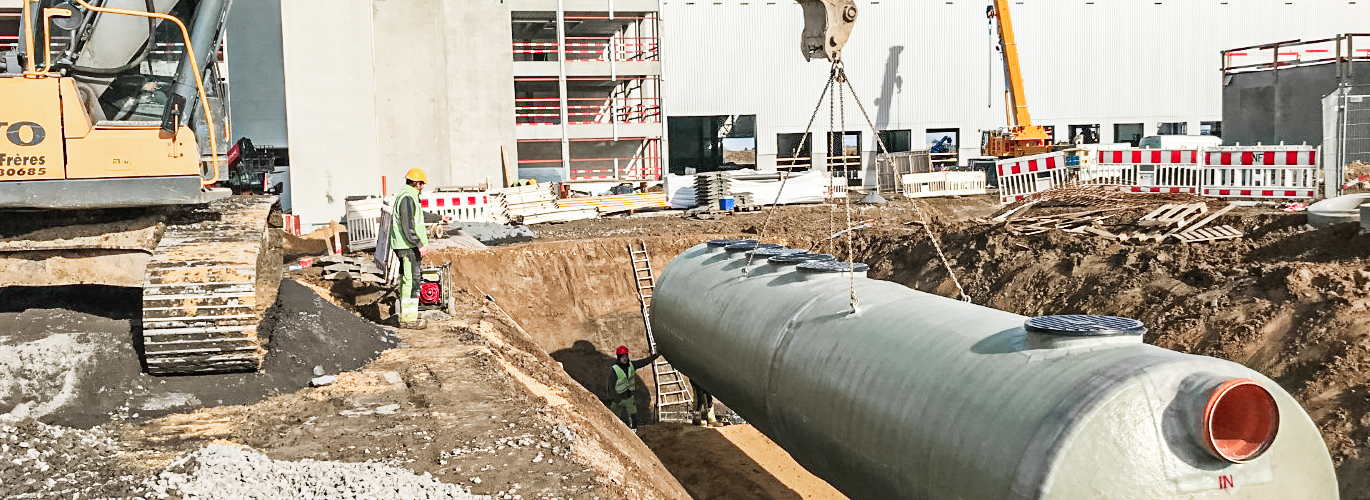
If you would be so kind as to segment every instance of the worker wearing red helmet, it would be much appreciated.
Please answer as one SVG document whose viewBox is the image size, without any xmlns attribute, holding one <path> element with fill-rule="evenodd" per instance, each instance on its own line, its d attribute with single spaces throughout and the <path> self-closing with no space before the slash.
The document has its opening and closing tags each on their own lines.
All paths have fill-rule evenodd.
<svg viewBox="0 0 1370 500">
<path fill-rule="evenodd" d="M 636 370 L 646 366 L 658 358 L 660 354 L 654 353 L 647 357 L 637 360 L 630 359 L 628 346 L 620 345 L 616 350 L 616 363 L 611 367 L 608 380 L 608 386 L 612 394 L 610 408 L 622 421 L 632 429 L 636 429 L 638 424 L 635 398 L 636 388 Z"/>
</svg>

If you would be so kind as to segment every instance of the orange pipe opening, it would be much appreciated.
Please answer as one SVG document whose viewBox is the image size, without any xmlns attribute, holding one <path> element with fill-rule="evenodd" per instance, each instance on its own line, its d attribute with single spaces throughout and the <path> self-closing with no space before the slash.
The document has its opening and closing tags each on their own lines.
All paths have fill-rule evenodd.
<svg viewBox="0 0 1370 500">
<path fill-rule="evenodd" d="M 1254 380 L 1242 378 L 1227 381 L 1216 388 L 1207 401 L 1202 422 L 1204 446 L 1216 457 L 1234 463 L 1246 462 L 1260 456 L 1272 445 L 1279 427 L 1279 411 L 1273 396 Z"/>
</svg>

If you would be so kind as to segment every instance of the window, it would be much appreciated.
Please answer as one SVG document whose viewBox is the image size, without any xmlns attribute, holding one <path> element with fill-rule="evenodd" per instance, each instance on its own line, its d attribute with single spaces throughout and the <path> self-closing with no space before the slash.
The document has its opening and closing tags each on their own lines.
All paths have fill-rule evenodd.
<svg viewBox="0 0 1370 500">
<path fill-rule="evenodd" d="M 1157 135 L 1187 135 L 1187 122 L 1172 122 L 1170 123 L 1159 123 L 1157 129 Z"/>
<path fill-rule="evenodd" d="M 879 136 L 885 147 L 888 153 L 912 151 L 911 134 L 911 130 L 888 130 L 879 132 Z"/>
<path fill-rule="evenodd" d="M 1204 121 L 1200 123 L 1200 135 L 1208 135 L 1221 137 L 1222 121 Z"/>
<path fill-rule="evenodd" d="M 1144 132 L 1144 125 L 1141 123 L 1130 123 L 1126 124 L 1114 124 L 1114 142 L 1119 143 L 1129 143 L 1132 147 L 1137 147 Z"/>
<path fill-rule="evenodd" d="M 861 132 L 846 131 L 829 133 L 829 147 L 828 168 L 834 177 L 844 177 L 850 180 L 859 179 L 862 170 L 861 145 Z"/>
<path fill-rule="evenodd" d="M 782 133 L 777 135 L 777 169 L 788 171 L 807 170 L 812 167 L 812 133 Z"/>
<path fill-rule="evenodd" d="M 1100 142 L 1100 125 L 1096 124 L 1089 124 L 1085 125 L 1070 125 L 1068 128 L 1070 138 L 1070 142 L 1082 144 L 1096 144 Z"/>
<path fill-rule="evenodd" d="M 957 166 L 959 159 L 959 129 L 952 128 L 944 129 L 927 129 L 925 135 L 926 146 L 929 153 L 933 169 L 938 170 Z"/>
</svg>

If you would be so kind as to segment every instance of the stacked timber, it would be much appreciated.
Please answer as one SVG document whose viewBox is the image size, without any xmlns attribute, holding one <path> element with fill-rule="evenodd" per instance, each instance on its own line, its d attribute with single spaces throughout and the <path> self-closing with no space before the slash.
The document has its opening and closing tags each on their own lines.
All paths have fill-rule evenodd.
<svg viewBox="0 0 1370 500">
<path fill-rule="evenodd" d="M 552 222 L 563 222 L 598 217 L 598 211 L 593 208 L 562 208 L 557 205 L 557 196 L 553 191 L 553 184 L 536 184 L 529 186 L 519 186 L 500 189 L 491 191 L 494 201 L 492 210 L 496 221 L 508 223 L 534 224 Z"/>
<path fill-rule="evenodd" d="M 569 198 L 559 199 L 556 203 L 559 208 L 565 209 L 580 208 L 596 208 L 600 214 L 609 214 L 655 208 L 669 208 L 670 205 L 664 192 L 656 192 L 654 193 L 642 193 L 615 195 Z"/>
</svg>

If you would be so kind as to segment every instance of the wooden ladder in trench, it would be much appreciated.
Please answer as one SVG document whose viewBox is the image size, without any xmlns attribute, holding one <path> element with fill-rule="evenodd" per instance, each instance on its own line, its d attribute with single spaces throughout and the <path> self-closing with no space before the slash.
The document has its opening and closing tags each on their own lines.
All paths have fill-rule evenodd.
<svg viewBox="0 0 1370 500">
<path fill-rule="evenodd" d="M 690 422 L 693 405 L 692 395 L 683 375 L 672 367 L 668 360 L 659 356 L 652 365 L 655 394 L 654 414 L 657 422 Z M 635 287 L 639 298 L 647 339 L 652 353 L 656 351 L 657 347 L 651 326 L 650 313 L 651 299 L 656 284 L 645 242 L 638 240 L 636 244 L 631 243 L 628 245 Z"/>
</svg>

